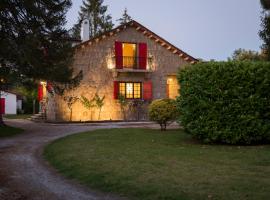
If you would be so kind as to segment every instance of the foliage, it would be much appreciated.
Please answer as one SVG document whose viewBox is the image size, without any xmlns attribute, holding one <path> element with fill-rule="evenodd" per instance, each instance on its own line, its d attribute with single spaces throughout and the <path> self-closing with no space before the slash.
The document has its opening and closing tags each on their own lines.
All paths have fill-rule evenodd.
<svg viewBox="0 0 270 200">
<path fill-rule="evenodd" d="M 261 3 L 264 10 L 263 10 L 261 18 L 261 28 L 263 28 L 259 31 L 259 35 L 260 37 L 263 41 L 262 48 L 265 53 L 267 57 L 267 60 L 270 61 L 270 26 L 270 17 L 269 13 L 270 9 L 270 5 L 269 0 L 261 0 Z"/>
<path fill-rule="evenodd" d="M 107 129 L 90 131 L 83 133 L 75 134 L 58 140 L 48 145 L 45 149 L 45 158 L 60 172 L 67 177 L 76 180 L 90 188 L 106 192 L 115 193 L 133 200 L 201 200 L 205 199 L 214 200 L 258 200 L 269 199 L 270 193 L 270 183 L 269 179 L 270 175 L 270 145 L 240 146 L 216 145 L 204 145 L 192 138 L 182 130 L 167 130 L 167 134 L 163 134 L 158 130 L 153 129 L 123 128 L 117 129 Z"/>
<path fill-rule="evenodd" d="M 81 37 L 80 36 L 80 32 L 82 20 L 86 18 L 87 19 L 89 20 L 89 38 L 92 38 L 104 32 L 111 30 L 113 26 L 112 19 L 111 15 L 106 14 L 108 6 L 104 5 L 103 4 L 104 0 L 83 0 L 83 4 L 80 8 L 79 17 L 77 24 L 76 23 L 71 31 L 73 36 L 77 38 Z"/>
<path fill-rule="evenodd" d="M 263 9 L 268 10 L 270 10 L 270 1 L 268 0 L 260 0 L 261 4 L 263 8 Z"/>
<path fill-rule="evenodd" d="M 68 120 L 72 121 L 72 113 L 73 115 L 72 111 L 73 111 L 72 109 L 73 105 L 80 99 L 76 96 L 69 95 L 71 96 L 65 96 L 63 99 L 66 103 L 68 107 L 68 108 L 70 111 L 70 119 Z"/>
<path fill-rule="evenodd" d="M 16 71 L 14 71 L 12 67 L 9 65 L 3 62 L 0 62 L 0 91 L 8 90 L 9 89 L 12 82 L 15 82 L 18 75 L 17 75 Z M 0 114 L 0 126 L 4 126 L 5 125 L 4 123 L 2 114 Z M 1 91 L 0 93 L 0 100 L 1 98 Z M 1 60 L 1 56 L 0 54 L 0 58 Z M 0 105 L 1 106 L 1 103 Z M 1 108 L 0 109 L 1 111 Z"/>
<path fill-rule="evenodd" d="M 119 21 L 120 25 L 126 24 L 127 23 L 132 20 L 131 16 L 129 16 L 127 12 L 127 7 L 126 9 L 125 7 L 124 12 L 121 18 L 120 18 L 116 21 Z"/>
<path fill-rule="evenodd" d="M 84 107 L 90 111 L 91 119 L 92 121 L 92 107 L 93 109 L 96 105 L 95 104 L 95 99 L 93 98 L 94 99 L 89 99 L 82 95 L 80 99 L 80 101 L 83 105 Z"/>
<path fill-rule="evenodd" d="M 143 112 L 144 100 L 142 99 L 136 99 L 132 100 L 129 104 L 129 113 L 131 114 L 132 118 L 137 120 L 138 122 L 140 119 L 140 115 L 142 115 L 145 113 Z"/>
<path fill-rule="evenodd" d="M 124 96 L 120 94 L 118 96 L 118 103 L 120 104 L 120 108 L 122 113 L 122 115 L 124 119 L 125 122 L 126 120 L 126 111 L 127 107 L 129 104 L 129 103 L 125 97 L 126 96 Z"/>
<path fill-rule="evenodd" d="M 160 125 L 161 129 L 162 130 L 166 130 L 167 125 L 176 120 L 177 115 L 176 104 L 175 100 L 171 99 L 157 99 L 159 100 L 155 100 L 150 104 L 149 109 L 149 116 L 150 120 L 155 121 Z"/>
<path fill-rule="evenodd" d="M 247 144 L 270 141 L 270 95 L 269 91 L 270 83 L 270 63 L 266 62 L 209 62 L 207 63 L 200 63 L 186 67 L 186 69 L 179 71 L 178 80 L 181 86 L 180 95 L 177 100 L 177 106 L 180 112 L 180 121 L 189 133 L 205 142 L 219 142 L 231 144 L 236 144 L 238 143 Z"/>
<path fill-rule="evenodd" d="M 41 0 L 34 3 L 30 1 L 17 1 L 7 0 L 0 2 L 0 18 L 1 22 L 0 39 L 0 53 L 1 65 L 8 64 L 16 70 L 21 75 L 38 80 L 48 80 L 52 82 L 65 83 L 69 82 L 71 80 L 73 69 L 69 67 L 73 56 L 73 49 L 70 42 L 67 40 L 68 34 L 64 27 L 66 22 L 65 17 L 67 11 L 71 5 L 71 0 L 59 0 L 51 1 Z"/>
<path fill-rule="evenodd" d="M 237 61 L 262 61 L 266 60 L 266 55 L 262 54 L 264 53 L 259 53 L 255 51 L 242 49 L 241 48 L 236 50 L 235 50 L 232 56 L 232 58 L 229 58 L 229 62 L 230 60 Z"/>
<path fill-rule="evenodd" d="M 104 105 L 105 94 L 103 97 L 101 97 L 96 93 L 94 97 L 95 104 L 96 106 L 99 110 L 98 120 L 100 120 L 100 116 L 102 108 Z"/>
<path fill-rule="evenodd" d="M 28 83 L 28 85 L 24 84 L 17 85 L 15 89 L 14 87 L 14 91 L 18 93 L 23 96 L 23 103 L 22 101 L 23 112 L 24 114 L 28 114 L 32 113 L 35 114 L 35 113 L 38 109 L 38 103 L 36 99 L 37 99 L 37 90 L 36 85 L 32 83 L 33 84 Z"/>
</svg>

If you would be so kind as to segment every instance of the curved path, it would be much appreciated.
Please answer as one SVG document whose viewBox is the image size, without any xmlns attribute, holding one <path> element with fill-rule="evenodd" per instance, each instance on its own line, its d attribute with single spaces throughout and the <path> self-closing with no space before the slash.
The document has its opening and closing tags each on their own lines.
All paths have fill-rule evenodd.
<svg viewBox="0 0 270 200">
<path fill-rule="evenodd" d="M 102 128 L 115 128 L 124 126 L 141 127 L 152 127 L 152 124 L 126 124 L 119 123 L 115 124 L 65 124 L 56 124 L 36 123 L 26 120 L 7 120 L 6 123 L 11 126 L 23 128 L 25 131 L 24 133 L 14 137 L 6 139 L 0 139 L 0 199 L 3 200 L 81 200 L 111 200 L 122 199 L 112 194 L 105 194 L 91 190 L 78 184 L 73 181 L 66 179 L 60 175 L 42 159 L 42 150 L 46 144 L 58 138 L 75 133 Z"/>
</svg>

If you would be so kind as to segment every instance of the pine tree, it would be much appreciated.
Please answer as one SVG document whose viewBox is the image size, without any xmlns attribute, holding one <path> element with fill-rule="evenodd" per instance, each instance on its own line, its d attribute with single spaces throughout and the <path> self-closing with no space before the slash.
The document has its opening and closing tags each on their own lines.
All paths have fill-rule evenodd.
<svg viewBox="0 0 270 200">
<path fill-rule="evenodd" d="M 268 10 L 270 10 L 270 1 L 268 0 L 260 0 L 261 4 L 263 8 L 263 9 Z"/>
<path fill-rule="evenodd" d="M 35 81 L 43 80 L 47 80 L 53 83 L 67 83 L 74 82 L 73 77 L 73 71 L 70 64 L 73 56 L 73 49 L 70 42 L 67 40 L 68 34 L 64 27 L 66 22 L 65 17 L 67 11 L 71 6 L 71 0 L 58 0 L 50 1 L 46 0 L 32 1 L 23 1 L 5 0 L 0 2 L 0 73 L 5 67 L 9 67 L 9 72 L 16 72 L 19 76 L 31 79 Z M 7 78 L 5 81 L 5 85 L 9 85 Z M 10 77 L 9 75 L 5 75 L 5 77 Z"/>
<path fill-rule="evenodd" d="M 270 1 L 268 0 L 261 0 L 261 3 L 263 10 L 261 18 L 261 24 L 262 30 L 259 31 L 259 35 L 263 41 L 263 43 L 262 47 L 263 51 L 266 55 L 267 56 L 267 60 L 270 61 L 270 12 Z"/>
<path fill-rule="evenodd" d="M 132 20 L 131 16 L 129 14 L 128 16 L 127 9 L 126 7 L 124 10 L 124 12 L 121 18 L 120 18 L 116 21 L 119 21 L 120 25 L 126 24 L 127 23 Z"/>
<path fill-rule="evenodd" d="M 83 4 L 80 8 L 78 23 L 73 26 L 72 32 L 74 37 L 79 38 L 80 36 L 80 32 L 82 20 L 86 18 L 87 19 L 89 20 L 89 38 L 92 38 L 104 32 L 111 30 L 113 27 L 112 19 L 111 15 L 110 15 L 106 13 L 109 6 L 103 5 L 104 0 L 83 0 Z"/>
</svg>

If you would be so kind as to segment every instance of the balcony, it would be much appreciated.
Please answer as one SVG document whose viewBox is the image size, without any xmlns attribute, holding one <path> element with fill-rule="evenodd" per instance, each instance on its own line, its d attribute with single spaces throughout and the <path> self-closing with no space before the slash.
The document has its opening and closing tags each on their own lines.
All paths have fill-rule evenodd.
<svg viewBox="0 0 270 200">
<path fill-rule="evenodd" d="M 139 57 L 120 56 L 114 56 L 112 59 L 113 63 L 112 64 L 115 71 L 120 72 L 145 72 L 152 72 L 153 70 L 152 57 L 147 57 L 145 62 L 145 58 Z M 116 63 L 122 63 L 120 64 L 124 67 L 120 68 L 117 68 Z M 144 69 L 140 66 L 145 65 L 146 65 L 146 69 Z"/>
</svg>

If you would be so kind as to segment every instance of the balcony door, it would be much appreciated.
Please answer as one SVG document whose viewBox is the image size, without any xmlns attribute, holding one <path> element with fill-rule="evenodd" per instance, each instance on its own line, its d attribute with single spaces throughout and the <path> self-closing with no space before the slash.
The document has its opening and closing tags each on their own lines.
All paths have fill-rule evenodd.
<svg viewBox="0 0 270 200">
<path fill-rule="evenodd" d="M 131 43 L 124 43 L 122 44 L 123 60 L 123 67 L 128 68 L 136 68 L 137 63 L 136 62 L 137 48 L 136 46 L 138 45 Z"/>
</svg>

